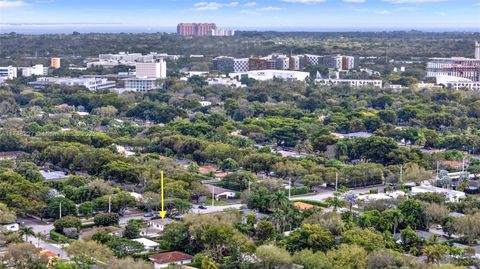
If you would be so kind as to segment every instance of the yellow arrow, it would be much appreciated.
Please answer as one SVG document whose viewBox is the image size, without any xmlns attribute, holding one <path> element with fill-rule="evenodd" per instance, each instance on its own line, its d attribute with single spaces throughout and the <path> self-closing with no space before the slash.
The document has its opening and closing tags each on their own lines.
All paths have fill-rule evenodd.
<svg viewBox="0 0 480 269">
<path fill-rule="evenodd" d="M 161 218 L 165 218 L 166 214 L 166 211 L 164 209 L 164 180 L 163 171 L 160 171 L 161 181 L 161 207 L 160 216 Z"/>
</svg>

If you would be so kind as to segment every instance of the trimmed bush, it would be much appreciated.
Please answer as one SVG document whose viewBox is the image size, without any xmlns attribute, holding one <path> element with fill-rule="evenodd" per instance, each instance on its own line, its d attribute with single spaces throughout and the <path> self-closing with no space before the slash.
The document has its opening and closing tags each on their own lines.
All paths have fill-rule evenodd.
<svg viewBox="0 0 480 269">
<path fill-rule="evenodd" d="M 116 213 L 99 213 L 101 214 L 97 214 L 94 218 L 94 224 L 97 226 L 111 226 L 118 225 L 119 221 L 119 215 Z"/>
<path fill-rule="evenodd" d="M 65 242 L 69 242 L 72 240 L 67 237 L 57 232 L 53 229 L 49 232 L 50 238 L 50 239 L 56 242 L 61 243 Z"/>
<path fill-rule="evenodd" d="M 78 230 L 79 230 L 81 226 L 81 222 L 79 218 L 72 216 L 68 216 L 64 217 L 55 221 L 54 223 L 55 231 L 61 233 L 63 233 L 64 229 L 67 228 L 74 228 Z"/>
</svg>

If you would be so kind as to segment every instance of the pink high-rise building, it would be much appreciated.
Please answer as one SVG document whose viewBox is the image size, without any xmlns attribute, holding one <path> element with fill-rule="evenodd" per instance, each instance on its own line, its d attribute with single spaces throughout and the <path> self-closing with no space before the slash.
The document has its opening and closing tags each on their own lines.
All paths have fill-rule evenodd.
<svg viewBox="0 0 480 269">
<path fill-rule="evenodd" d="M 183 36 L 208 36 L 212 35 L 212 30 L 216 30 L 217 28 L 216 24 L 214 23 L 179 23 L 177 26 L 177 34 Z"/>
</svg>

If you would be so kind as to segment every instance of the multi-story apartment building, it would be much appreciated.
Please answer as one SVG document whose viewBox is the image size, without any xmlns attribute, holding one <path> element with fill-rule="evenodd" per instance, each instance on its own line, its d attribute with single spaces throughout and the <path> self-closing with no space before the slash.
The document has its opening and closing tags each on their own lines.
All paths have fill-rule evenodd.
<svg viewBox="0 0 480 269">
<path fill-rule="evenodd" d="M 34 82 L 28 83 L 35 88 L 39 89 L 44 88 L 49 84 L 54 84 L 66 86 L 85 86 L 88 90 L 92 91 L 103 90 L 115 87 L 116 85 L 115 81 L 110 81 L 105 78 L 73 78 L 65 77 L 61 78 L 57 77 L 40 77 Z"/>
<path fill-rule="evenodd" d="M 44 67 L 42 64 L 38 64 L 36 65 L 31 67 L 27 67 L 21 68 L 22 70 L 22 76 L 28 77 L 29 76 L 35 75 L 36 76 L 43 76 L 48 75 L 48 67 Z"/>
<path fill-rule="evenodd" d="M 316 79 L 316 83 L 320 85 L 347 85 L 353 88 L 369 87 L 373 87 L 382 88 L 382 84 L 383 86 L 382 80 L 364 80 L 344 79 Z"/>
<path fill-rule="evenodd" d="M 228 73 L 234 71 L 235 62 L 235 58 L 231 57 L 224 56 L 220 56 L 213 59 L 213 70 L 219 71 L 224 73 Z"/>
<path fill-rule="evenodd" d="M 213 32 L 211 32 L 217 29 L 217 27 L 215 23 L 181 23 L 177 25 L 177 34 L 183 36 L 211 36 Z"/>
<path fill-rule="evenodd" d="M 337 69 L 338 70 L 348 70 L 353 69 L 356 67 L 355 58 L 351 56 L 348 56 L 337 55 L 333 56 L 327 56 L 323 57 L 323 64 L 327 66 L 329 68 Z"/>
<path fill-rule="evenodd" d="M 276 69 L 283 70 L 289 70 L 290 68 L 290 58 L 288 57 L 280 57 L 276 59 Z"/>
<path fill-rule="evenodd" d="M 134 89 L 139 92 L 145 92 L 154 89 L 158 87 L 157 79 L 144 77 L 143 78 L 139 77 L 134 77 L 136 78 L 128 78 L 123 80 L 125 84 L 125 88 L 130 89 Z"/>
<path fill-rule="evenodd" d="M 61 68 L 61 58 L 55 57 L 53 58 L 51 58 L 51 64 L 50 66 L 55 69 L 57 69 Z"/>
<path fill-rule="evenodd" d="M 167 68 L 165 60 L 161 60 L 157 62 L 147 63 L 137 63 L 135 64 L 136 68 L 136 76 L 139 77 L 150 77 L 158 79 L 162 79 L 166 78 L 167 74 Z"/>
<path fill-rule="evenodd" d="M 433 77 L 446 76 L 462 78 L 468 79 L 472 81 L 480 81 L 480 59 L 474 59 L 459 57 L 455 57 L 451 58 L 433 58 L 427 63 L 426 72 L 428 77 Z"/>
<path fill-rule="evenodd" d="M 303 67 L 301 63 L 303 62 L 303 57 L 299 56 L 290 56 L 289 59 L 289 69 L 292 70 L 301 70 Z"/>
<path fill-rule="evenodd" d="M 15 67 L 10 66 L 6 67 L 0 67 L 0 80 L 9 79 L 13 79 L 17 77 L 17 68 Z"/>
<path fill-rule="evenodd" d="M 220 29 L 213 29 L 211 32 L 211 36 L 234 36 L 235 34 L 235 30 L 227 29 L 222 29 L 218 28 Z"/>
<path fill-rule="evenodd" d="M 259 58 L 253 57 L 251 58 L 249 58 L 249 71 L 256 70 L 263 70 L 267 69 L 267 60 L 263 58 Z"/>
</svg>

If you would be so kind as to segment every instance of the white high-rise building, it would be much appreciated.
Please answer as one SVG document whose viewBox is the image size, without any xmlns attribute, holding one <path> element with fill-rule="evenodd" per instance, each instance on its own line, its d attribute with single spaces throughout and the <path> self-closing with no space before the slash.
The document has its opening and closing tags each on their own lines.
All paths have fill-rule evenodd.
<svg viewBox="0 0 480 269">
<path fill-rule="evenodd" d="M 139 77 L 146 77 L 153 78 L 162 79 L 166 78 L 167 74 L 166 71 L 167 68 L 166 63 L 163 59 L 158 62 L 148 63 L 137 63 L 135 64 L 136 68 L 136 76 Z"/>
<path fill-rule="evenodd" d="M 22 76 L 26 76 L 26 77 L 34 75 L 39 76 L 43 76 L 48 75 L 48 67 L 45 67 L 41 64 L 34 65 L 36 66 L 22 68 Z"/>
<path fill-rule="evenodd" d="M 17 68 L 15 67 L 10 66 L 6 67 L 0 67 L 0 80 L 5 79 L 13 79 L 17 77 Z"/>
<path fill-rule="evenodd" d="M 480 60 L 480 44 L 477 40 L 475 43 L 475 59 L 476 59 Z"/>
</svg>

